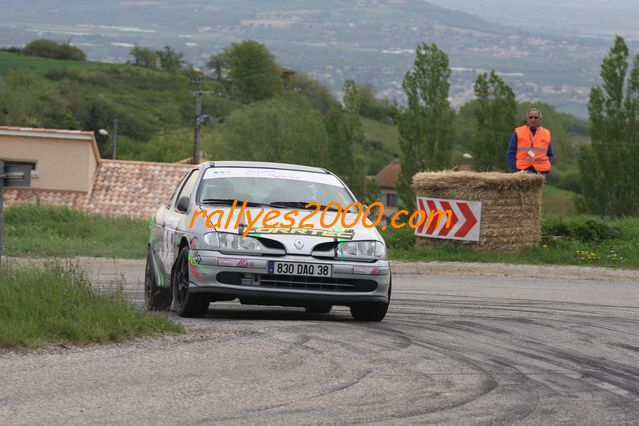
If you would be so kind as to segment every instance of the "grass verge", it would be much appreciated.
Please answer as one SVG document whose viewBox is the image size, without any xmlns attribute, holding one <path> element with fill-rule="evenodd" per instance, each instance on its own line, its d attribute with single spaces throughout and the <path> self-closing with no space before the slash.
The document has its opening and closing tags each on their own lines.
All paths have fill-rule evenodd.
<svg viewBox="0 0 639 426">
<path fill-rule="evenodd" d="M 543 220 L 543 242 L 537 246 L 518 252 L 478 252 L 471 248 L 452 242 L 442 244 L 435 248 L 415 247 L 413 230 L 406 228 L 381 231 L 387 243 L 390 258 L 394 260 L 449 261 L 584 265 L 617 267 L 639 269 L 639 218 L 610 219 L 588 216 L 547 215 Z M 64 207 L 46 206 L 15 206 L 7 209 L 5 236 L 7 254 L 15 256 L 49 256 L 66 257 L 83 256 L 133 258 L 143 259 L 148 238 L 148 223 L 144 220 L 90 214 Z"/>
<path fill-rule="evenodd" d="M 396 260 L 419 261 L 450 261 L 537 264 L 554 264 L 615 267 L 620 268 L 639 269 L 639 218 L 633 217 L 614 219 L 607 219 L 590 216 L 574 216 L 568 217 L 550 216 L 543 219 L 543 238 L 541 243 L 537 246 L 515 252 L 479 252 L 468 246 L 464 246 L 452 241 L 445 241 L 433 248 L 415 247 L 413 230 L 408 228 L 396 229 L 390 228 L 381 232 L 387 244 L 390 258 Z"/>
<path fill-rule="evenodd" d="M 130 258 L 144 258 L 146 254 L 146 243 L 148 239 L 148 220 L 134 219 L 123 216 L 114 217 L 96 214 L 89 214 L 79 210 L 66 207 L 43 205 L 19 205 L 8 208 L 5 212 L 5 250 L 3 254 L 14 256 L 28 256 L 69 257 L 80 256 Z"/>
<path fill-rule="evenodd" d="M 100 293 L 93 288 L 84 273 L 76 267 L 50 264 L 42 268 L 33 267 L 17 268 L 2 266 L 0 277 L 0 348 L 14 348 L 19 347 L 34 348 L 49 344 L 83 344 L 91 342 L 120 341 L 137 336 L 164 333 L 176 333 L 184 331 L 182 326 L 169 320 L 160 314 L 154 314 L 137 309 L 121 292 L 106 294 Z"/>
<path fill-rule="evenodd" d="M 575 202 L 574 201 L 577 194 L 573 192 L 565 190 L 549 185 L 544 185 L 543 190 L 543 213 L 544 217 L 559 215 L 567 216 L 576 214 Z"/>
</svg>

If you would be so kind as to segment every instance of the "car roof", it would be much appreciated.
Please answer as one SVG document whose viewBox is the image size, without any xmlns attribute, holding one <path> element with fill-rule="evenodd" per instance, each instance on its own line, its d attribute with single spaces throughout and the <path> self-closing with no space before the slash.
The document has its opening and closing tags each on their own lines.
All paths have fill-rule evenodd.
<svg viewBox="0 0 639 426">
<path fill-rule="evenodd" d="M 315 167 L 291 164 L 270 162 L 244 161 L 210 161 L 207 168 L 218 167 L 227 167 L 250 168 L 259 168 L 274 169 L 287 170 L 302 171 L 326 174 L 331 174 L 326 169 Z"/>
</svg>

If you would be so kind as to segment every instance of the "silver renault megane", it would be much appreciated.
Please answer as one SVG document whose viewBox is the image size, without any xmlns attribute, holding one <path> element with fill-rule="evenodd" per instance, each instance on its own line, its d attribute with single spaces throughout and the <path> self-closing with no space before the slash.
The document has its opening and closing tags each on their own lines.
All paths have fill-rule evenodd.
<svg viewBox="0 0 639 426">
<path fill-rule="evenodd" d="M 149 310 L 163 310 L 172 307 L 179 316 L 200 317 L 205 315 L 211 302 L 239 299 L 242 304 L 271 305 L 302 307 L 311 313 L 329 313 L 333 305 L 349 306 L 353 318 L 364 321 L 381 321 L 386 314 L 391 296 L 391 272 L 383 239 L 367 218 L 363 207 L 339 178 L 326 169 L 288 164 L 251 162 L 206 162 L 194 168 L 181 180 L 170 200 L 156 211 L 151 220 L 145 278 L 145 303 Z"/>
</svg>

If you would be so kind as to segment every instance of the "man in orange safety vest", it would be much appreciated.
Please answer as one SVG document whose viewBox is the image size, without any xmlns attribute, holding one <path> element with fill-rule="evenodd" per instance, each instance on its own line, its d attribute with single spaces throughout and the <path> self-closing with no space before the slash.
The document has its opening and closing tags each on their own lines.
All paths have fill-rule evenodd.
<svg viewBox="0 0 639 426">
<path fill-rule="evenodd" d="M 539 125 L 542 117 L 541 111 L 537 108 L 530 108 L 527 112 L 527 125 L 517 127 L 512 135 L 507 153 L 507 157 L 510 167 L 514 172 L 523 171 L 534 173 L 548 174 L 551 168 L 553 153 L 551 143 L 551 134 L 549 130 Z"/>
</svg>

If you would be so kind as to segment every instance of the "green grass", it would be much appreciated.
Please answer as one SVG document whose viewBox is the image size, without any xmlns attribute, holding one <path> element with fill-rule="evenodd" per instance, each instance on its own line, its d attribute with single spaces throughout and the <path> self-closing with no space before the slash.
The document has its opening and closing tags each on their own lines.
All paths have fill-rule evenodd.
<svg viewBox="0 0 639 426">
<path fill-rule="evenodd" d="M 574 215 L 576 212 L 574 201 L 576 193 L 558 188 L 548 185 L 544 185 L 543 192 L 543 217 L 555 215 L 564 215 L 562 216 Z"/>
<path fill-rule="evenodd" d="M 0 348 L 14 348 L 19 347 L 34 348 L 49 344 L 85 344 L 91 342 L 119 341 L 142 335 L 183 332 L 183 326 L 168 320 L 165 316 L 150 313 L 137 309 L 118 291 L 110 294 L 100 293 L 93 288 L 82 271 L 73 266 L 62 267 L 58 264 L 49 264 L 42 268 L 28 267 L 20 269 L 3 266 L 0 276 Z"/>
<path fill-rule="evenodd" d="M 372 119 L 364 117 L 360 117 L 367 139 L 381 141 L 389 151 L 399 153 L 399 134 L 396 126 L 391 124 L 382 123 Z"/>
<path fill-rule="evenodd" d="M 59 69 L 64 68 L 82 71 L 107 70 L 115 66 L 112 64 L 99 62 L 64 60 L 44 58 L 14 53 L 10 52 L 0 51 L 0 76 L 6 76 L 11 69 L 22 68 L 27 68 L 32 70 L 36 76 L 43 78 L 47 72 L 52 69 Z M 134 69 L 133 65 L 120 64 L 116 66 L 121 69 L 129 68 Z"/>
<path fill-rule="evenodd" d="M 73 257 L 77 256 L 135 258 L 145 258 L 148 238 L 148 221 L 121 216 L 117 217 L 85 213 L 79 210 L 63 207 L 44 205 L 21 205 L 8 208 L 5 213 L 5 249 L 4 254 L 14 256 L 28 256 Z"/>
<path fill-rule="evenodd" d="M 461 245 L 451 241 L 443 241 L 435 247 L 415 247 L 413 230 L 406 228 L 381 231 L 386 241 L 391 259 L 411 261 L 450 261 L 537 264 L 552 264 L 612 267 L 634 269 L 639 269 L 639 218 L 634 217 L 611 219 L 583 216 L 562 217 L 554 216 L 544 218 L 543 227 L 544 236 L 541 243 L 537 246 L 515 252 L 479 252 L 470 247 Z"/>
<path fill-rule="evenodd" d="M 400 155 L 399 142 L 399 134 L 396 126 L 391 124 L 384 123 L 364 117 L 360 117 L 364 130 L 367 141 L 372 141 L 367 148 L 367 158 L 368 168 L 367 173 L 373 175 L 377 173 L 393 159 L 393 155 Z"/>
<path fill-rule="evenodd" d="M 408 228 L 381 231 L 387 243 L 391 260 L 488 262 L 585 265 L 630 268 L 639 268 L 639 218 L 606 219 L 594 217 L 559 214 L 555 215 L 545 215 L 543 221 L 544 240 L 538 246 L 517 252 L 478 252 L 471 248 L 451 242 L 444 242 L 435 248 L 416 247 L 412 230 Z M 133 258 L 144 259 L 148 234 L 148 222 L 143 220 L 88 214 L 65 207 L 45 206 L 14 206 L 7 210 L 5 220 L 6 227 L 5 240 L 7 254 L 17 256 L 51 256 L 66 257 L 83 256 Z"/>
</svg>

